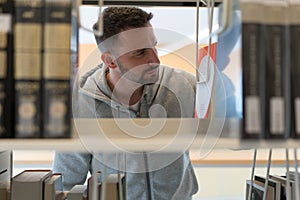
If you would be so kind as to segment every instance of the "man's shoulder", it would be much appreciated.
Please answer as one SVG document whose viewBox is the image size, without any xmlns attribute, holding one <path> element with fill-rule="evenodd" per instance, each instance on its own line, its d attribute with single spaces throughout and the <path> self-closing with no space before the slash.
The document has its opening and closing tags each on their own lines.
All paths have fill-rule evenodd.
<svg viewBox="0 0 300 200">
<path fill-rule="evenodd" d="M 80 86 L 82 87 L 87 84 L 86 83 L 87 81 L 95 78 L 98 80 L 100 77 L 101 79 L 101 74 L 103 74 L 104 70 L 105 70 L 103 65 L 101 64 L 99 65 L 98 65 L 92 68 L 85 72 L 81 73 L 82 75 L 79 74 L 80 78 L 79 79 Z"/>
</svg>

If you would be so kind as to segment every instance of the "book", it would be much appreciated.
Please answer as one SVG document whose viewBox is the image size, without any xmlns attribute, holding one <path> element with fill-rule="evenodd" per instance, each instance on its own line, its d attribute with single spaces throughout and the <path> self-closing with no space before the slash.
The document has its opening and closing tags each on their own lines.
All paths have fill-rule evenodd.
<svg viewBox="0 0 300 200">
<path fill-rule="evenodd" d="M 270 175 L 270 177 L 274 180 L 281 182 L 282 187 L 283 187 L 281 191 L 284 191 L 282 192 L 286 198 L 287 196 L 287 187 L 286 182 L 287 184 L 287 180 L 286 176 Z M 295 181 L 290 178 L 289 184 L 290 188 L 291 199 L 295 199 L 296 195 L 295 193 L 296 189 L 295 190 L 296 186 Z"/>
<path fill-rule="evenodd" d="M 269 187 L 268 185 L 267 191 L 266 191 L 264 187 L 264 183 L 261 182 L 256 180 L 253 180 L 252 186 L 251 199 L 256 200 L 262 200 L 264 195 L 264 193 L 268 193 L 266 195 L 266 200 L 275 200 L 275 192 L 273 187 Z M 246 180 L 246 198 L 244 199 L 248 199 L 248 197 L 250 189 L 251 184 L 251 180 Z"/>
<path fill-rule="evenodd" d="M 12 152 L 10 151 L 4 151 L 0 152 L 0 181 L 10 181 L 11 176 L 12 172 Z"/>
<path fill-rule="evenodd" d="M 257 184 L 260 182 L 253 180 L 252 185 L 251 194 L 251 198 L 249 199 L 254 200 L 262 200 L 265 192 L 266 192 L 263 186 L 260 185 L 262 184 Z M 251 185 L 251 180 L 246 180 L 246 194 L 245 199 L 248 199 L 250 191 Z M 271 198 L 273 197 L 268 195 L 267 200 L 275 200 Z"/>
<path fill-rule="evenodd" d="M 241 134 L 241 138 L 261 138 L 262 134 L 265 130 L 265 116 L 263 111 L 265 106 L 264 105 L 265 82 L 264 81 L 265 66 L 264 61 L 264 44 L 262 34 L 262 23 L 263 15 L 264 11 L 262 5 L 259 1 L 241 1 L 242 25 L 242 45 L 243 87 L 243 124 Z M 257 13 L 254 16 L 253 13 Z"/>
<path fill-rule="evenodd" d="M 281 186 L 281 199 L 283 199 L 287 198 L 287 191 L 286 178 L 282 176 L 276 175 L 269 175 L 269 178 L 275 181 L 280 182 Z M 294 199 L 294 197 L 292 193 L 291 192 L 292 192 L 291 188 L 292 190 L 292 185 L 290 182 L 290 188 L 291 199 Z"/>
<path fill-rule="evenodd" d="M 71 32 L 72 28 L 71 23 L 72 13 L 71 15 L 72 7 L 72 0 L 66 0 L 62 1 L 58 0 L 45 0 L 45 9 L 44 32 L 44 47 L 45 51 L 49 51 L 57 53 L 61 51 L 67 53 L 65 52 L 70 52 L 71 44 Z"/>
<path fill-rule="evenodd" d="M 287 3 L 283 1 L 277 1 L 269 0 L 264 2 L 265 13 L 264 24 L 265 57 L 266 71 L 265 75 L 266 85 L 266 92 L 265 90 L 266 98 L 266 105 L 264 110 L 266 115 L 266 131 L 265 138 L 284 138 L 289 137 L 288 124 L 289 114 L 288 110 L 289 103 L 287 103 L 288 99 L 288 86 L 287 75 L 289 67 L 288 42 L 288 33 L 287 8 Z"/>
<path fill-rule="evenodd" d="M 28 1 L 20 0 L 14 0 L 15 6 L 15 11 L 14 34 L 14 51 L 36 52 L 40 52 L 42 49 L 42 32 L 43 26 L 42 28 L 43 12 L 43 0 L 26 0 Z"/>
<path fill-rule="evenodd" d="M 26 199 L 35 200 L 39 200 L 43 199 L 43 193 L 44 181 L 53 174 L 51 170 L 24 170 L 24 171 L 17 175 L 12 178 L 11 185 L 11 200 L 22 200 Z"/>
<path fill-rule="evenodd" d="M 125 179 L 125 175 L 123 174 L 119 174 L 120 176 L 119 178 L 118 174 L 109 174 L 107 178 L 105 183 L 106 185 L 106 200 L 115 200 L 126 199 L 126 194 Z M 100 191 L 99 196 L 101 196 L 101 192 L 102 188 L 101 184 L 99 190 Z M 120 177 L 120 181 L 119 179 Z"/>
<path fill-rule="evenodd" d="M 43 32 L 43 0 L 29 0 L 25 1 L 21 0 L 14 0 L 15 6 L 14 37 L 14 64 L 15 110 L 15 128 L 14 126 L 15 133 L 14 137 L 19 138 L 36 138 L 41 137 L 42 123 L 42 107 L 41 103 L 42 95 L 41 81 L 42 69 L 42 52 L 43 48 L 42 44 Z"/>
<path fill-rule="evenodd" d="M 9 200 L 9 194 L 10 186 L 10 182 L 8 181 L 0 181 L 0 199 L 3 200 Z"/>
<path fill-rule="evenodd" d="M 41 137 L 41 73 L 41 53 L 18 53 L 18 52 L 14 54 L 15 60 L 14 76 L 15 86 L 15 138 L 37 138 Z"/>
<path fill-rule="evenodd" d="M 95 181 L 94 180 L 95 176 L 91 176 L 88 180 L 87 193 L 87 198 L 90 199 L 94 197 L 93 195 L 95 195 L 97 199 L 100 199 L 101 197 L 102 185 L 105 184 L 106 189 L 105 190 L 105 199 L 108 200 L 113 200 L 126 199 L 126 178 L 125 174 L 120 173 L 119 175 L 117 174 L 110 174 L 106 177 L 105 182 L 102 179 L 102 182 L 96 181 L 97 185 L 96 186 L 94 185 Z M 101 173 L 102 172 L 97 172 L 96 176 L 98 180 Z"/>
<path fill-rule="evenodd" d="M 100 194 L 99 188 L 101 184 L 98 180 L 99 180 L 99 177 L 101 173 L 102 172 L 98 171 L 97 172 L 89 177 L 87 181 L 87 199 L 92 199 L 94 195 L 95 197 L 96 195 L 96 199 L 100 198 L 99 192 Z M 94 179 L 96 178 L 97 180 Z M 95 184 L 96 182 L 96 186 Z"/>
<path fill-rule="evenodd" d="M 55 173 L 48 177 L 44 182 L 44 199 L 42 200 L 56 200 L 57 194 L 61 194 L 63 191 L 62 176 L 63 175 L 59 173 Z"/>
<path fill-rule="evenodd" d="M 71 127 L 71 109 L 70 74 L 71 68 L 70 64 L 71 60 L 69 53 L 44 53 L 43 86 L 43 103 L 44 111 L 43 120 L 44 124 L 43 137 L 48 138 L 63 138 L 70 137 Z"/>
<path fill-rule="evenodd" d="M 13 130 L 12 132 L 13 124 L 13 105 L 11 100 L 15 97 L 12 92 L 11 92 L 13 88 L 12 73 L 13 66 L 12 65 L 13 56 L 12 27 L 13 5 L 13 1 L 3 0 L 0 3 L 0 138 L 9 138 L 13 137 Z"/>
<path fill-rule="evenodd" d="M 290 62 L 291 70 L 290 74 L 291 80 L 291 106 L 292 104 L 291 113 L 291 121 L 292 125 L 291 132 L 291 136 L 294 138 L 299 138 L 300 136 L 300 81 L 299 83 L 300 75 L 300 45 L 299 47 L 300 39 L 300 2 L 295 1 L 291 1 L 288 8 L 289 19 L 290 39 L 291 40 L 290 45 Z"/>
<path fill-rule="evenodd" d="M 87 186 L 85 185 L 76 185 L 74 186 L 73 186 L 69 192 L 67 194 L 67 199 L 70 200 L 83 200 L 85 193 L 87 190 Z"/>
<path fill-rule="evenodd" d="M 0 0 L 0 13 L 11 13 L 11 12 L 13 9 L 13 1 L 9 0 Z"/>
<path fill-rule="evenodd" d="M 271 187 L 274 191 L 274 200 L 281 200 L 281 184 L 280 182 L 269 178 L 268 181 L 268 191 Z M 258 182 L 262 183 L 263 187 L 264 185 L 266 180 L 267 179 L 261 176 L 256 176 L 258 175 L 254 176 L 254 180 L 258 181 Z"/>
<path fill-rule="evenodd" d="M 71 34 L 72 28 L 71 24 L 72 18 L 72 1 L 70 0 L 63 1 L 53 0 L 45 0 L 45 24 L 44 33 L 43 76 L 43 109 L 44 107 L 43 120 L 44 126 L 43 133 L 43 137 L 48 138 L 63 138 L 70 137 L 71 99 L 71 89 L 70 85 L 71 71 L 72 66 L 71 61 Z"/>
</svg>

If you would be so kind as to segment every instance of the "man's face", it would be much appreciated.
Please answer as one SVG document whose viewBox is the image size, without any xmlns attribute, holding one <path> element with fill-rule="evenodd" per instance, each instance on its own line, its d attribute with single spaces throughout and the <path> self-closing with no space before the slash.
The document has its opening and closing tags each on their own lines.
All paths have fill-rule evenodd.
<svg viewBox="0 0 300 200">
<path fill-rule="evenodd" d="M 144 29 L 140 29 L 136 32 L 130 32 L 130 36 L 126 35 L 121 35 L 121 41 L 122 49 L 126 49 L 123 54 L 116 58 L 116 63 L 119 69 L 120 75 L 129 80 L 137 83 L 144 84 L 148 84 L 155 83 L 158 79 L 159 75 L 158 73 L 159 69 L 160 61 L 158 57 L 157 51 L 155 47 L 157 43 L 157 41 L 150 24 Z"/>
</svg>

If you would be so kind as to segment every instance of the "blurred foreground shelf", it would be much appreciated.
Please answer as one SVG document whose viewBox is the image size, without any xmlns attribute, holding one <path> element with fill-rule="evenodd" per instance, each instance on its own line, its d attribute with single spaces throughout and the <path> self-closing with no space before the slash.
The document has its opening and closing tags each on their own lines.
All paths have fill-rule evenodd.
<svg viewBox="0 0 300 200">
<path fill-rule="evenodd" d="M 202 120 L 190 118 L 171 118 L 165 119 L 155 118 L 153 119 L 77 119 L 73 121 L 73 137 L 68 139 L 0 139 L 0 151 L 5 150 L 52 150 L 63 151 L 116 152 L 122 151 L 131 152 L 137 152 L 152 151 L 161 152 L 184 151 L 188 149 L 207 151 L 214 149 L 226 149 L 235 150 L 261 148 L 259 149 L 274 148 L 296 148 L 300 147 L 300 140 L 296 139 L 278 140 L 239 140 L 241 119 L 232 119 Z"/>
</svg>

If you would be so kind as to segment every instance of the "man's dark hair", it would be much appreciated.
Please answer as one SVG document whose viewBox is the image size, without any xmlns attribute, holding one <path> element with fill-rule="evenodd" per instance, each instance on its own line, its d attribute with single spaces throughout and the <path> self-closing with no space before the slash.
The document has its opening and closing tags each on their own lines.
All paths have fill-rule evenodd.
<svg viewBox="0 0 300 200">
<path fill-rule="evenodd" d="M 105 9 L 104 10 L 102 14 L 103 20 L 103 33 L 100 37 L 95 35 L 96 41 L 98 45 L 105 40 L 125 30 L 132 28 L 138 28 L 145 27 L 149 21 L 153 18 L 153 14 L 152 13 L 148 13 L 139 8 L 133 7 L 109 7 Z M 98 23 L 97 23 L 92 27 L 97 30 L 98 30 Z"/>
</svg>

